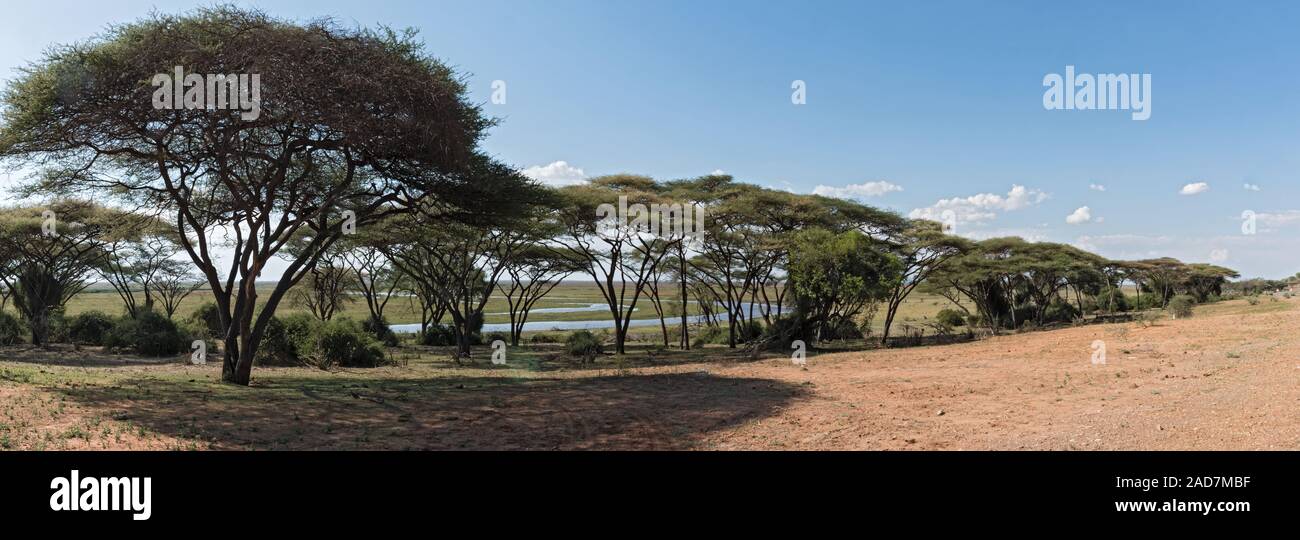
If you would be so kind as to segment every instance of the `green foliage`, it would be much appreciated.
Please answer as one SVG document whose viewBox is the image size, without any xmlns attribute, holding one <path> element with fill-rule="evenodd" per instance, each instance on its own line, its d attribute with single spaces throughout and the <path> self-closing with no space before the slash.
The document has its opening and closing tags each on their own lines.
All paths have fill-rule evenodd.
<svg viewBox="0 0 1300 540">
<path fill-rule="evenodd" d="M 1189 295 L 1175 295 L 1170 301 L 1166 309 L 1172 314 L 1174 318 L 1184 318 L 1193 316 L 1193 309 L 1196 304 L 1195 298 Z"/>
<path fill-rule="evenodd" d="M 434 324 L 430 324 L 421 337 L 420 341 L 422 345 L 429 346 L 450 346 L 456 344 L 455 335 L 455 331 L 450 325 Z"/>
<path fill-rule="evenodd" d="M 797 307 L 816 328 L 819 339 L 832 339 L 843 330 L 856 325 L 858 317 L 865 312 L 870 313 L 875 305 L 886 296 L 900 277 L 900 262 L 872 238 L 853 230 L 837 234 L 821 229 L 802 230 L 795 236 L 790 249 L 790 261 L 787 269 L 791 287 L 796 298 Z"/>
<path fill-rule="evenodd" d="M 378 367 L 386 362 L 385 352 L 381 344 L 369 333 L 362 329 L 361 325 L 349 319 L 341 318 L 321 324 L 315 334 L 312 342 L 313 348 L 308 354 L 315 360 L 315 364 L 321 367 L 336 365 L 344 367 Z"/>
<path fill-rule="evenodd" d="M 20 343 L 22 339 L 23 329 L 22 325 L 18 318 L 5 311 L 0 311 L 0 345 L 12 345 Z"/>
<path fill-rule="evenodd" d="M 484 336 L 482 340 L 485 344 L 490 344 L 498 340 L 508 343 L 510 340 L 508 335 L 502 332 L 491 332 Z"/>
<path fill-rule="evenodd" d="M 603 353 L 603 341 L 590 331 L 584 330 L 578 330 L 569 335 L 565 342 L 565 347 L 568 354 L 589 360 L 593 358 L 597 355 Z"/>
<path fill-rule="evenodd" d="M 105 338 L 115 325 L 114 318 L 100 311 L 91 310 L 80 314 L 72 318 L 68 323 L 68 338 L 75 343 L 91 345 L 103 345 Z"/>
<path fill-rule="evenodd" d="M 222 339 L 219 308 L 214 302 L 207 302 L 195 309 L 190 316 L 190 320 L 194 321 L 204 332 L 204 337 L 215 339 Z"/>
<path fill-rule="evenodd" d="M 1080 314 L 1078 309 L 1070 303 L 1058 300 L 1049 304 L 1044 313 L 1044 323 L 1067 323 L 1076 320 Z"/>
<path fill-rule="evenodd" d="M 960 311 L 946 308 L 940 310 L 935 317 L 937 322 L 948 327 L 959 327 L 965 325 L 965 320 L 964 316 Z"/>
<path fill-rule="evenodd" d="M 398 346 L 399 342 L 397 335 L 391 329 L 388 323 L 385 319 L 381 319 L 367 318 L 362 324 L 362 328 L 386 346 L 393 347 Z"/>
<path fill-rule="evenodd" d="M 543 333 L 535 333 L 529 338 L 529 342 L 534 344 L 553 343 L 559 342 L 559 339 L 554 335 Z"/>
<path fill-rule="evenodd" d="M 118 318 L 112 329 L 104 336 L 103 343 L 107 349 L 121 351 L 132 351 L 140 355 L 156 357 L 174 355 L 189 349 L 192 340 L 180 330 L 176 324 L 165 316 L 152 311 L 142 311 L 136 318 L 124 317 Z"/>
</svg>

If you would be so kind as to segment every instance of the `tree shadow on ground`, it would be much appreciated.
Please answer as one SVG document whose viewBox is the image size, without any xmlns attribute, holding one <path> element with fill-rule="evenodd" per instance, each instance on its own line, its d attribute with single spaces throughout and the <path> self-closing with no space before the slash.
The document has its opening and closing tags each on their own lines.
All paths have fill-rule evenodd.
<svg viewBox="0 0 1300 540">
<path fill-rule="evenodd" d="M 76 346 L 71 344 L 59 343 L 44 346 L 24 345 L 16 345 L 0 347 L 0 361 L 57 366 L 84 367 L 119 367 L 146 366 L 168 364 L 179 364 L 188 359 L 189 353 L 163 357 L 145 357 L 117 354 L 105 351 L 103 347 L 93 346 Z"/>
<path fill-rule="evenodd" d="M 259 378 L 257 386 L 246 388 L 205 381 L 144 377 L 113 384 L 53 388 L 74 401 L 158 433 L 206 442 L 209 448 L 223 449 L 690 449 L 709 433 L 775 414 L 782 407 L 808 394 L 803 388 L 784 382 L 751 378 L 730 378 L 699 372 L 670 374 L 552 378 L 461 377 L 407 379 L 393 378 L 279 375 Z"/>
</svg>

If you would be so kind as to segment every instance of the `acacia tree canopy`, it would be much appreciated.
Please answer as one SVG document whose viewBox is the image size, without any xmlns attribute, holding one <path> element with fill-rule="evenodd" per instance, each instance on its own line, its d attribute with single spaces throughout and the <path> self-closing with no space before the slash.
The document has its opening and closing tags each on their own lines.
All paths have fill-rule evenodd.
<svg viewBox="0 0 1300 540">
<path fill-rule="evenodd" d="M 317 257 L 337 239 L 344 222 L 361 228 L 428 198 L 463 210 L 462 215 L 490 214 L 496 198 L 482 198 L 468 169 L 492 160 L 476 155 L 476 145 L 492 122 L 467 100 L 465 85 L 453 70 L 424 52 L 412 33 L 343 28 L 326 19 L 301 23 L 275 19 L 258 11 L 219 6 L 178 16 L 158 15 L 112 28 L 100 38 L 55 48 L 10 83 L 3 96 L 0 159 L 43 172 L 26 185 L 25 194 L 70 193 L 112 197 L 142 208 L 156 208 L 172 221 L 178 238 L 215 297 L 225 335 L 223 380 L 247 385 L 257 345 L 280 300 L 315 264 Z M 186 74 L 260 74 L 260 112 L 258 118 L 246 121 L 237 110 L 155 109 L 151 81 L 156 74 L 172 72 L 179 65 Z M 313 240 L 289 265 L 259 312 L 255 283 L 266 264 L 299 230 L 310 229 Z M 233 253 L 220 262 L 214 251 L 219 245 Z"/>
</svg>

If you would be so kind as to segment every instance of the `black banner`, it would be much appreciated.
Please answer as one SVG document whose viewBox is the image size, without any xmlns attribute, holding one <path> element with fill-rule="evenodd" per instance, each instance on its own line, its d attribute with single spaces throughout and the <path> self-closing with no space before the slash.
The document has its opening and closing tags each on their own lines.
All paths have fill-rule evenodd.
<svg viewBox="0 0 1300 540">
<path fill-rule="evenodd" d="M 287 516 L 328 516 L 308 526 L 327 528 L 346 521 L 424 524 L 435 514 L 444 520 L 471 520 L 505 510 L 517 518 L 533 517 L 548 523 L 577 511 L 622 516 L 645 508 L 650 521 L 680 517 L 677 513 L 724 507 L 759 511 L 765 520 L 798 520 L 801 512 L 817 512 L 822 526 L 868 514 L 886 522 L 937 518 L 1064 519 L 1093 526 L 1105 522 L 1208 526 L 1284 520 L 1294 512 L 1295 453 L 1112 452 L 706 453 L 340 453 L 132 453 L 0 453 L 5 486 L 0 502 L 9 522 L 137 530 L 208 520 L 214 510 L 231 504 L 242 519 L 282 520 Z"/>
</svg>

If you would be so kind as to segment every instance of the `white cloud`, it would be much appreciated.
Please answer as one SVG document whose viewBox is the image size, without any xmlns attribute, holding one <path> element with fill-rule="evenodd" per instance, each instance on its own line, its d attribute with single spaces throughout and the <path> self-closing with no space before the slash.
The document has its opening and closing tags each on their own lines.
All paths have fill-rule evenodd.
<svg viewBox="0 0 1300 540">
<path fill-rule="evenodd" d="M 1255 218 L 1259 224 L 1265 227 L 1280 227 L 1289 225 L 1300 222 L 1300 210 L 1286 210 L 1278 212 L 1260 212 L 1255 214 Z"/>
<path fill-rule="evenodd" d="M 1209 189 L 1209 184 L 1205 182 L 1188 183 L 1182 187 L 1179 193 L 1182 195 L 1194 195 L 1202 193 Z"/>
<path fill-rule="evenodd" d="M 903 191 L 902 187 L 887 181 L 874 181 L 858 184 L 852 184 L 841 187 L 819 185 L 814 188 L 813 194 L 829 197 L 845 199 L 853 199 L 882 196 L 891 192 Z"/>
<path fill-rule="evenodd" d="M 1049 197 L 1046 193 L 1035 189 L 1030 189 L 1020 185 L 1014 185 L 1006 195 L 983 193 L 965 197 L 957 197 L 939 200 L 932 206 L 914 209 L 909 214 L 909 218 L 943 221 L 945 211 L 952 211 L 958 222 L 978 222 L 991 220 L 997 217 L 998 212 L 1018 210 L 1041 203 Z"/>
<path fill-rule="evenodd" d="M 709 174 L 715 176 L 720 176 L 728 174 L 723 170 L 721 169 L 715 169 Z"/>
<path fill-rule="evenodd" d="M 1074 225 L 1085 223 L 1092 221 L 1092 217 L 1090 209 L 1088 206 L 1084 206 L 1077 209 L 1065 218 L 1066 223 Z"/>
<path fill-rule="evenodd" d="M 1250 191 L 1261 191 L 1261 187 L 1259 185 L 1250 183 L 1243 183 L 1243 189 Z"/>
<path fill-rule="evenodd" d="M 547 185 L 556 187 L 586 183 L 587 177 L 583 169 L 572 166 L 565 161 L 560 160 L 543 166 L 531 166 L 522 171 L 523 175 Z"/>
<path fill-rule="evenodd" d="M 1102 192 L 1106 192 L 1106 187 L 1104 185 L 1096 184 L 1090 184 L 1089 189 L 1096 191 Z"/>
</svg>

